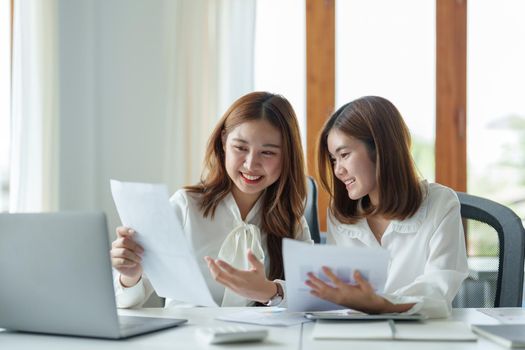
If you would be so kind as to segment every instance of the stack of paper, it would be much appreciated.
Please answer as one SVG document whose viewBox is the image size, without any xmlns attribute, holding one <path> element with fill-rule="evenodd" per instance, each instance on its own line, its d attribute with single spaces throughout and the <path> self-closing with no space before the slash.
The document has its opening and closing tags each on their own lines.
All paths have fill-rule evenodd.
<svg viewBox="0 0 525 350">
<path fill-rule="evenodd" d="M 302 313 L 286 312 L 286 309 L 282 308 L 257 308 L 256 310 L 250 309 L 218 317 L 219 320 L 243 323 L 271 326 L 290 326 L 308 322 L 312 322 L 310 320 L 306 319 Z"/>
</svg>

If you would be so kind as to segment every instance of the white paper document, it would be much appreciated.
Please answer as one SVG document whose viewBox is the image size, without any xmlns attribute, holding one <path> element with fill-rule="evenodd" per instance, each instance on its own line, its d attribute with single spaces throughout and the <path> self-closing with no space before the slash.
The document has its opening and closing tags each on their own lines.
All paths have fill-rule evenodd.
<svg viewBox="0 0 525 350">
<path fill-rule="evenodd" d="M 477 310 L 497 320 L 502 323 L 507 324 L 525 324 L 525 309 L 521 308 L 512 307 L 510 308 L 481 308 Z"/>
<path fill-rule="evenodd" d="M 182 225 L 177 219 L 169 201 L 168 189 L 165 185 L 157 184 L 131 183 L 111 180 L 111 190 L 116 207 L 123 225 L 132 228 L 136 231 L 135 239 L 144 249 L 142 265 L 145 273 L 159 296 L 203 306 L 218 306 L 213 299 L 195 258 L 184 236 Z"/>
<path fill-rule="evenodd" d="M 244 323 L 271 326 L 290 326 L 308 322 L 312 322 L 305 318 L 303 312 L 287 312 L 285 308 L 257 308 L 257 310 L 250 309 L 217 317 L 217 319 L 225 321 Z"/>
<path fill-rule="evenodd" d="M 385 285 L 389 260 L 389 252 L 380 248 L 362 248 L 344 247 L 329 245 L 314 245 L 289 239 L 283 239 L 283 254 L 286 282 L 286 292 L 289 311 L 318 311 L 340 309 L 344 307 L 320 299 L 310 294 L 310 287 L 304 284 L 308 279 L 307 273 L 311 272 L 328 283 L 332 283 L 322 270 L 323 265 L 329 267 L 341 279 L 347 283 L 355 283 L 353 277 L 354 271 L 358 270 L 373 287 L 378 294 L 382 293 Z"/>
</svg>

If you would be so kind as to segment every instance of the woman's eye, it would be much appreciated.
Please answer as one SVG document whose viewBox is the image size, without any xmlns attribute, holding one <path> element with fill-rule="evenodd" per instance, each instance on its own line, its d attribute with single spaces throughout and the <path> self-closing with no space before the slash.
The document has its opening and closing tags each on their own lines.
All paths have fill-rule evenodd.
<svg viewBox="0 0 525 350">
<path fill-rule="evenodd" d="M 240 151 L 246 151 L 246 148 L 242 146 L 234 146 L 234 148 Z"/>
<path fill-rule="evenodd" d="M 266 156 L 272 156 L 276 154 L 275 152 L 267 151 L 263 151 L 262 154 Z"/>
<path fill-rule="evenodd" d="M 342 159 L 346 159 L 350 154 L 351 153 L 342 153 L 341 156 Z"/>
</svg>

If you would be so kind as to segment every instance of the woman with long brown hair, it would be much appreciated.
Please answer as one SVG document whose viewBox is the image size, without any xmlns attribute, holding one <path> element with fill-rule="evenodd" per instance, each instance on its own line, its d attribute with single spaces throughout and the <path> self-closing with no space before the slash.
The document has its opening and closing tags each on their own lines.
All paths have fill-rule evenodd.
<svg viewBox="0 0 525 350">
<path fill-rule="evenodd" d="M 283 237 L 311 241 L 308 227 L 303 216 L 306 191 L 303 154 L 297 120 L 292 107 L 288 101 L 281 96 L 265 92 L 253 92 L 238 99 L 225 113 L 210 136 L 205 158 L 205 168 L 200 182 L 193 186 L 188 186 L 176 192 L 171 199 L 176 214 L 183 226 L 185 235 L 200 263 L 200 267 L 216 303 L 225 306 L 246 306 L 256 302 L 268 305 L 281 305 L 284 298 L 284 278 L 281 244 Z M 133 229 L 119 227 L 111 250 L 113 266 L 120 274 L 117 284 L 117 304 L 121 307 L 133 307 L 142 305 L 154 289 L 142 273 L 141 260 L 142 248 L 133 239 Z M 172 301 L 167 300 L 166 307 Z"/>
<path fill-rule="evenodd" d="M 380 247 L 389 251 L 390 261 L 387 280 L 383 294 L 376 294 L 372 287 L 358 271 L 353 273 L 354 284 L 345 284 L 327 267 L 322 269 L 332 283 L 327 283 L 311 273 L 307 284 L 312 288 L 311 293 L 321 298 L 354 309 L 370 313 L 407 312 L 412 313 L 419 312 L 431 317 L 446 317 L 451 312 L 451 303 L 467 273 L 466 252 L 458 198 L 454 191 L 441 185 L 419 179 L 410 151 L 411 143 L 410 133 L 399 112 L 391 102 L 381 97 L 367 96 L 348 103 L 335 112 L 324 125 L 320 136 L 318 148 L 318 169 L 322 185 L 329 193 L 331 198 L 328 222 L 327 243 L 355 247 Z"/>
</svg>

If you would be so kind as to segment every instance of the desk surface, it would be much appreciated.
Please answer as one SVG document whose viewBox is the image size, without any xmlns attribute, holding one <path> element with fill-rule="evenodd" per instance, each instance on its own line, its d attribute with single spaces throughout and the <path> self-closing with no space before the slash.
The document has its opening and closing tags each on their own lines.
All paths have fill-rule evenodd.
<svg viewBox="0 0 525 350">
<path fill-rule="evenodd" d="M 232 313 L 240 308 L 179 308 L 159 309 L 119 310 L 119 314 L 128 315 L 185 318 L 189 320 L 186 325 L 155 333 L 118 341 L 19 333 L 0 330 L 0 349 L 28 349 L 119 349 L 216 349 L 233 347 L 210 346 L 200 342 L 195 336 L 195 330 L 201 326 L 218 326 L 231 323 L 215 320 L 216 316 Z M 503 349 L 496 344 L 481 338 L 476 342 L 429 342 L 407 341 L 350 341 L 314 340 L 311 335 L 314 323 L 307 323 L 302 326 L 282 327 L 269 327 L 269 336 L 265 342 L 259 343 L 235 344 L 234 349 L 324 349 L 399 349 L 444 349 L 450 350 L 459 349 Z M 473 309 L 454 309 L 452 318 L 468 323 L 493 324 L 498 322 L 494 319 Z"/>
</svg>

